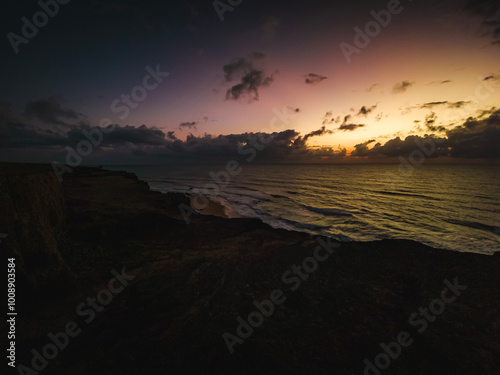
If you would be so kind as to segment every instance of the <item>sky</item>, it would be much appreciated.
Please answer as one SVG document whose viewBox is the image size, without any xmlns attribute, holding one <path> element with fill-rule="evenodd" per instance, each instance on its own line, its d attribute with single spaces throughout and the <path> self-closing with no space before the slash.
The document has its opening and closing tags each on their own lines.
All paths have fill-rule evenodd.
<svg viewBox="0 0 500 375">
<path fill-rule="evenodd" d="M 360 1 L 279 1 L 219 0 L 213 1 L 47 0 L 4 3 L 1 15 L 2 41 L 0 45 L 0 161 L 61 163 L 66 164 L 146 164 L 219 161 L 256 154 L 259 162 L 321 162 L 328 163 L 385 162 L 420 149 L 432 160 L 446 162 L 490 162 L 500 160 L 500 6 L 493 0 L 435 1 L 420 0 Z"/>
</svg>

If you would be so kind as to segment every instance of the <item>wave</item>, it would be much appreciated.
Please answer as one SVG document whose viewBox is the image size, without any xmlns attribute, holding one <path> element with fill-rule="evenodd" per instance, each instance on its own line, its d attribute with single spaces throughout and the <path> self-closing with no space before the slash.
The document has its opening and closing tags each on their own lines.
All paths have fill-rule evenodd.
<svg viewBox="0 0 500 375">
<path fill-rule="evenodd" d="M 275 194 L 271 194 L 271 197 L 279 199 L 282 198 L 287 199 L 291 199 L 288 197 L 283 195 Z"/>
<path fill-rule="evenodd" d="M 312 212 L 319 213 L 328 216 L 352 216 L 352 213 L 349 212 L 344 210 L 333 208 L 320 208 L 312 206 L 303 205 L 303 207 Z"/>
<path fill-rule="evenodd" d="M 405 196 L 411 197 L 422 198 L 432 200 L 440 201 L 441 199 L 436 198 L 428 196 L 418 194 L 402 193 L 395 192 L 379 191 L 374 191 L 375 193 L 388 195 Z"/>
<path fill-rule="evenodd" d="M 497 227 L 477 222 L 467 221 L 458 220 L 452 219 L 443 219 L 443 221 L 445 221 L 449 223 L 475 229 L 478 229 L 497 234 L 500 234 L 500 232 L 499 227 Z"/>
</svg>

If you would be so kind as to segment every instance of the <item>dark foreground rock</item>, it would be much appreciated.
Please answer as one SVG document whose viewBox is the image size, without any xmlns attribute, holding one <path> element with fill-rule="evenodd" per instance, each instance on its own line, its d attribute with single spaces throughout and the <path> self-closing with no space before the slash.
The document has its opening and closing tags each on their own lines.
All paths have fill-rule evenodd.
<svg viewBox="0 0 500 375">
<path fill-rule="evenodd" d="M 179 204 L 189 204 L 189 197 L 151 192 L 146 184 L 130 173 L 81 168 L 66 176 L 62 185 L 47 166 L 0 165 L 0 233 L 10 234 L 1 244 L 18 260 L 18 308 L 16 342 L 16 365 L 24 365 L 22 374 L 307 374 L 498 374 L 500 366 L 500 257 L 458 253 L 430 248 L 416 242 L 401 240 L 338 244 L 306 234 L 273 229 L 257 220 L 193 215 L 189 226 L 185 223 L 178 208 Z M 250 317 L 256 327 L 245 324 L 238 335 L 239 317 L 246 322 Z M 60 338 L 56 356 L 49 345 L 53 342 L 51 338 Z M 382 354 L 381 342 L 388 345 L 391 356 Z M 232 354 L 223 336 L 231 337 Z M 261 303 L 273 298 L 281 304 Z M 398 339 L 407 346 L 391 344 Z M 256 304 L 265 312 L 258 314 Z M 2 324 L 1 335 L 7 337 Z"/>
</svg>

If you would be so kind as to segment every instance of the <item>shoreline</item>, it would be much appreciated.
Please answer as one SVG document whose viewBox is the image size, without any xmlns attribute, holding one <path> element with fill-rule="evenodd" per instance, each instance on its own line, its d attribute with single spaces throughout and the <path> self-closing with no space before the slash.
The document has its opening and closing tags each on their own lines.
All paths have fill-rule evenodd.
<svg viewBox="0 0 500 375">
<path fill-rule="evenodd" d="M 223 218 L 230 219 L 239 218 L 243 218 L 243 216 L 239 215 L 233 208 L 228 205 L 224 205 L 215 199 L 211 197 L 207 197 L 203 196 L 203 198 L 208 200 L 208 204 L 204 208 L 200 209 L 197 208 L 195 200 L 200 196 L 193 194 L 186 193 L 186 195 L 190 200 L 190 206 L 199 213 L 203 215 L 210 215 Z"/>
</svg>

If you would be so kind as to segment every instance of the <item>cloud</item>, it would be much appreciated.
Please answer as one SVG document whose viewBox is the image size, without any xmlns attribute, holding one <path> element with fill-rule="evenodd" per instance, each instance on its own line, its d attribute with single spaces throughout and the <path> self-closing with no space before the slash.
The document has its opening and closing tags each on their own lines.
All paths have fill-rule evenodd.
<svg viewBox="0 0 500 375">
<path fill-rule="evenodd" d="M 376 106 L 378 105 L 374 105 L 370 107 L 362 106 L 360 110 L 358 111 L 357 116 L 362 116 L 366 117 L 369 114 L 378 107 Z"/>
<path fill-rule="evenodd" d="M 397 93 L 396 94 L 405 92 L 408 89 L 415 84 L 415 82 L 405 81 L 407 80 L 394 84 L 393 89 L 393 93 Z"/>
<path fill-rule="evenodd" d="M 207 122 L 210 120 L 208 116 L 204 116 L 200 122 L 200 120 L 192 121 L 188 121 L 180 123 L 178 127 L 179 130 L 183 131 L 183 128 L 185 128 L 197 130 L 197 126 Z"/>
<path fill-rule="evenodd" d="M 273 75 L 267 76 L 262 69 L 259 69 L 254 66 L 256 60 L 264 59 L 265 55 L 259 52 L 255 52 L 247 58 L 242 58 L 232 63 L 226 64 L 223 68 L 225 82 L 238 82 L 226 91 L 226 99 L 231 100 L 239 100 L 240 98 L 249 97 L 251 102 L 259 100 L 259 89 L 263 87 L 267 87 L 275 80 Z"/>
<path fill-rule="evenodd" d="M 174 160 L 191 161 L 214 158 L 214 160 L 233 158 L 245 159 L 249 153 L 244 154 L 240 150 L 253 147 L 254 142 L 264 143 L 265 148 L 259 148 L 258 157 L 264 161 L 269 159 L 318 160 L 322 158 L 337 158 L 346 156 L 346 149 L 334 149 L 330 147 L 309 147 L 306 142 L 311 138 L 334 132 L 323 127 L 302 136 L 292 129 L 271 133 L 251 133 L 220 135 L 216 136 L 208 134 L 201 136 L 189 134 L 185 140 L 178 139 L 173 131 L 165 132 L 159 129 L 142 125 L 138 127 L 127 125 L 123 126 L 115 124 L 112 131 L 103 132 L 101 127 L 92 127 L 87 124 L 78 124 L 69 129 L 61 130 L 42 129 L 34 125 L 27 124 L 12 118 L 8 104 L 0 102 L 0 151 L 4 158 L 8 155 L 23 155 L 36 154 L 39 162 L 42 154 L 45 162 L 58 161 L 64 163 L 67 153 L 66 146 L 77 150 L 77 145 L 82 141 L 88 142 L 88 138 L 83 132 L 103 135 L 98 145 L 94 145 L 91 154 L 85 157 L 86 162 L 100 163 L 125 161 L 133 162 L 138 159 L 153 163 Z M 187 127 L 192 126 L 196 121 L 183 123 Z"/>
<path fill-rule="evenodd" d="M 193 122 L 183 122 L 179 124 L 179 129 L 182 130 L 185 128 L 191 129 L 192 128 L 196 129 L 196 126 L 197 122 L 195 121 L 191 121 Z"/>
<path fill-rule="evenodd" d="M 405 115 L 416 109 L 433 109 L 437 107 L 445 107 L 449 109 L 459 109 L 464 107 L 472 103 L 471 101 L 458 101 L 454 102 L 444 101 L 432 101 L 434 102 L 429 102 L 422 104 L 417 104 L 419 105 L 404 108 L 400 108 L 402 111 L 401 115 Z"/>
<path fill-rule="evenodd" d="M 352 116 L 350 115 L 346 115 L 342 124 L 339 128 L 335 129 L 338 131 L 353 131 L 355 130 L 367 126 L 364 124 L 360 124 L 348 123 L 352 118 Z"/>
<path fill-rule="evenodd" d="M 434 102 L 430 102 L 422 104 L 419 108 L 422 109 L 431 109 L 438 106 L 446 106 L 451 109 L 457 108 L 461 108 L 468 104 L 473 103 L 470 101 L 459 101 L 455 102 L 441 101 L 436 101 Z"/>
<path fill-rule="evenodd" d="M 441 136 L 431 135 L 419 136 L 411 135 L 402 140 L 399 136 L 388 141 L 383 146 L 379 143 L 368 149 L 368 144 L 373 142 L 373 140 L 356 145 L 354 151 L 350 154 L 353 156 L 363 156 L 378 157 L 383 156 L 390 157 L 407 155 L 416 150 L 420 150 L 418 144 L 432 144 L 435 148 L 433 153 L 429 157 L 447 156 L 452 157 L 469 158 L 500 159 L 500 149 L 497 144 L 500 144 L 500 110 L 496 110 L 485 118 L 470 118 L 461 125 L 445 131 L 445 135 Z M 436 115 L 432 113 L 426 117 L 426 127 L 430 128 L 435 127 Z"/>
<path fill-rule="evenodd" d="M 325 124 L 340 123 L 341 121 L 340 116 L 334 117 L 332 111 L 327 111 L 325 115 L 323 116 L 322 123 L 324 126 Z"/>
<path fill-rule="evenodd" d="M 482 80 L 485 81 L 489 81 L 500 82 L 500 75 L 498 74 L 492 74 L 487 76 Z"/>
<path fill-rule="evenodd" d="M 480 119 L 472 117 L 466 120 L 463 124 L 451 129 L 446 132 L 448 139 L 447 145 L 451 150 L 450 155 L 456 157 L 479 158 L 500 158 L 500 149 L 498 146 L 500 143 L 500 110 L 497 110 L 486 118 Z"/>
<path fill-rule="evenodd" d="M 300 145 L 303 147 L 305 146 L 308 139 L 312 137 L 325 135 L 326 134 L 333 134 L 335 130 L 329 130 L 324 126 L 323 126 L 319 129 L 311 132 L 302 137 L 298 136 L 294 141 L 294 145 Z"/>
<path fill-rule="evenodd" d="M 0 122 L 0 146 L 8 148 L 40 148 L 57 149 L 61 150 L 67 146 L 74 147 L 81 141 L 89 141 L 83 132 L 84 131 L 92 134 L 98 130 L 104 135 L 100 127 L 92 127 L 87 124 L 82 124 L 75 126 L 63 133 L 49 129 L 42 129 L 33 125 L 16 121 Z M 142 145 L 153 146 L 163 146 L 165 143 L 165 133 L 158 129 L 144 125 L 139 127 L 114 125 L 114 131 L 105 133 L 98 148 L 114 147 L 125 146 L 129 147 Z"/>
<path fill-rule="evenodd" d="M 45 129 L 13 120 L 11 121 L 4 121 L 0 122 L 0 147 L 5 148 L 20 148 L 24 149 L 29 148 L 48 148 L 61 147 L 67 145 L 67 137 L 52 130 Z"/>
<path fill-rule="evenodd" d="M 468 0 L 465 4 L 464 11 L 471 15 L 481 18 L 481 27 L 483 31 L 483 36 L 489 36 L 492 40 L 491 45 L 500 45 L 500 7 L 497 0 Z"/>
<path fill-rule="evenodd" d="M 497 110 L 497 108 L 495 107 L 493 107 L 489 109 L 478 110 L 477 113 L 478 113 L 476 117 L 478 119 L 483 119 L 483 118 L 492 114 L 496 112 Z"/>
<path fill-rule="evenodd" d="M 102 146 L 138 145 L 161 146 L 165 144 L 165 133 L 159 129 L 142 124 L 142 125 L 138 127 L 127 125 L 125 126 L 115 125 L 114 130 L 103 137 Z M 74 143 L 87 138 L 80 132 L 84 129 L 89 130 L 93 129 L 89 126 L 85 126 L 78 129 L 73 129 L 68 133 L 69 143 Z"/>
<path fill-rule="evenodd" d="M 356 156 L 366 156 L 369 154 L 369 150 L 368 145 L 376 141 L 374 139 L 370 139 L 372 140 L 369 140 L 360 144 L 355 145 L 355 149 L 351 154 L 351 155 Z"/>
<path fill-rule="evenodd" d="M 315 85 L 319 83 L 328 78 L 328 77 L 321 75 L 313 73 L 308 73 L 310 74 L 305 75 L 305 82 L 306 84 Z"/>
<path fill-rule="evenodd" d="M 331 130 L 327 130 L 324 126 L 319 129 L 315 131 L 313 131 L 305 135 L 304 138 L 306 140 L 311 137 L 316 136 L 321 136 L 327 134 L 331 134 L 334 132 Z"/>
<path fill-rule="evenodd" d="M 360 156 L 379 157 L 388 157 L 405 156 L 416 150 L 420 150 L 417 144 L 432 141 L 436 146 L 437 144 L 433 157 L 446 155 L 444 149 L 440 144 L 441 139 L 437 137 L 433 137 L 427 136 L 423 137 L 411 135 L 402 140 L 399 136 L 389 140 L 383 145 L 380 143 L 375 144 L 372 148 L 368 148 L 368 143 L 374 142 L 373 140 L 363 143 L 355 145 L 355 149 L 351 154 L 351 156 L 360 157 Z"/>
<path fill-rule="evenodd" d="M 436 126 L 435 124 L 437 120 L 437 115 L 433 112 L 430 113 L 430 114 L 425 117 L 425 121 L 424 123 L 427 129 L 428 130 L 434 132 L 443 132 L 447 129 L 446 128 L 442 126 Z"/>
<path fill-rule="evenodd" d="M 433 81 L 427 84 L 428 87 L 428 85 L 439 84 L 447 84 L 452 82 L 452 80 L 443 80 L 441 81 Z"/>
<path fill-rule="evenodd" d="M 36 119 L 45 124 L 54 124 L 66 126 L 69 126 L 68 120 L 74 123 L 75 121 L 84 119 L 83 115 L 71 109 L 61 107 L 61 97 L 57 96 L 52 96 L 47 99 L 41 99 L 36 101 L 28 102 L 25 107 L 24 113 L 27 117 Z"/>
<path fill-rule="evenodd" d="M 340 131 L 353 131 L 359 128 L 367 126 L 364 124 L 343 124 L 337 129 Z"/>
<path fill-rule="evenodd" d="M 374 83 L 376 84 L 372 84 L 369 88 L 368 87 L 366 91 L 369 92 L 373 91 L 376 87 L 380 86 L 380 84 L 378 83 Z"/>
</svg>

